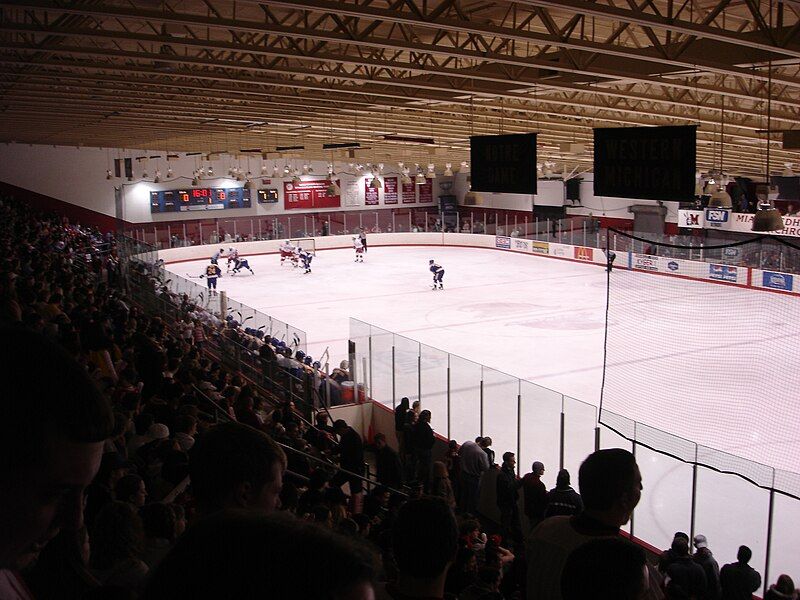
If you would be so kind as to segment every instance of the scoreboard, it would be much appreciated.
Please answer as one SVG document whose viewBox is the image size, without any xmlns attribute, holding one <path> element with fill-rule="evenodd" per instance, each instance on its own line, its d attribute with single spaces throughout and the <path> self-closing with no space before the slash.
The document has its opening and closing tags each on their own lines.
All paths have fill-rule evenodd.
<svg viewBox="0 0 800 600">
<path fill-rule="evenodd" d="M 154 191 L 150 192 L 151 206 L 151 213 L 180 212 L 187 211 L 228 209 L 239 208 L 247 208 L 251 207 L 250 190 L 239 187 L 235 188 L 194 188 L 160 191 Z"/>
</svg>

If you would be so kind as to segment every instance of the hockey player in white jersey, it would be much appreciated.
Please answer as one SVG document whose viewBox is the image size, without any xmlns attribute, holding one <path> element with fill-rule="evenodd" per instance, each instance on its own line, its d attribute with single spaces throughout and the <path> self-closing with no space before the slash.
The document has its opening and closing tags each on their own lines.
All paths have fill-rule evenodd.
<svg viewBox="0 0 800 600">
<path fill-rule="evenodd" d="M 291 261 L 294 255 L 294 247 L 292 243 L 288 240 L 287 240 L 281 244 L 280 249 L 280 260 L 281 266 L 288 259 Z"/>
<path fill-rule="evenodd" d="M 301 254 L 303 250 L 299 245 L 294 248 L 292 254 L 291 260 L 292 262 L 293 268 L 297 268 L 301 263 Z"/>
<path fill-rule="evenodd" d="M 438 289 L 443 289 L 443 278 L 446 271 L 431 258 L 429 261 L 429 269 L 433 274 L 433 284 L 432 289 L 436 291 L 438 283 Z"/>
<path fill-rule="evenodd" d="M 361 240 L 357 235 L 352 238 L 355 251 L 355 262 L 363 262 L 364 252 L 364 246 Z"/>
<path fill-rule="evenodd" d="M 230 247 L 228 251 L 227 258 L 227 270 L 230 271 L 231 269 L 231 265 L 235 265 L 239 258 L 239 253 L 236 248 Z"/>
</svg>

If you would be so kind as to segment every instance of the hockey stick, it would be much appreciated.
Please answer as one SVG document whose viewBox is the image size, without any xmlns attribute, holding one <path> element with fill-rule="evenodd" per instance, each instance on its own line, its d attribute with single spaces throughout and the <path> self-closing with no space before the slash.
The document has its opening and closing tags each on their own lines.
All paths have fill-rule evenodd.
<svg viewBox="0 0 800 600">
<path fill-rule="evenodd" d="M 186 273 L 186 276 L 190 278 L 197 279 L 201 279 L 205 277 L 205 275 L 196 276 Z"/>
<path fill-rule="evenodd" d="M 242 325 L 248 321 L 248 320 L 253 319 L 253 317 L 252 315 L 247 317 L 242 320 Z"/>
</svg>

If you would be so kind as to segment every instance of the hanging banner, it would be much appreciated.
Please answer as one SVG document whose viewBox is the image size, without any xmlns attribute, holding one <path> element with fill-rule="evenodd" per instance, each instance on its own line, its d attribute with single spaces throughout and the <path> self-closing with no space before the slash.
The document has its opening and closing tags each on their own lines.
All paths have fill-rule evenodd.
<svg viewBox="0 0 800 600">
<path fill-rule="evenodd" d="M 384 177 L 384 205 L 398 204 L 398 177 Z"/>
<path fill-rule="evenodd" d="M 433 203 L 433 179 L 426 179 L 426 183 L 418 186 L 419 190 L 419 203 Z"/>
<path fill-rule="evenodd" d="M 330 180 L 308 180 L 295 183 L 289 182 L 284 182 L 284 208 L 288 210 L 293 209 L 324 208 L 337 208 L 341 206 L 341 200 L 339 195 L 333 196 L 328 195 L 327 190 L 330 185 Z"/>
<path fill-rule="evenodd" d="M 374 188 L 370 187 L 372 180 L 371 178 L 367 178 L 364 180 L 365 190 L 365 205 L 379 205 L 379 192 L 378 188 Z"/>
<path fill-rule="evenodd" d="M 342 194 L 345 207 L 346 206 L 360 206 L 359 189 L 358 180 L 346 180 L 341 185 Z"/>
<path fill-rule="evenodd" d="M 533 133 L 470 137 L 471 190 L 477 192 L 486 192 L 532 194 L 537 194 L 537 171 L 536 167 L 537 157 L 537 135 Z"/>
<path fill-rule="evenodd" d="M 405 204 L 416 203 L 416 185 L 413 180 L 409 183 L 402 183 L 402 203 Z"/>
<path fill-rule="evenodd" d="M 696 147 L 696 125 L 686 126 L 636 127 L 616 128 L 599 128 L 594 130 L 594 195 L 599 196 L 670 201 L 693 201 L 695 193 Z M 473 168 L 473 190 L 475 177 Z"/>
</svg>

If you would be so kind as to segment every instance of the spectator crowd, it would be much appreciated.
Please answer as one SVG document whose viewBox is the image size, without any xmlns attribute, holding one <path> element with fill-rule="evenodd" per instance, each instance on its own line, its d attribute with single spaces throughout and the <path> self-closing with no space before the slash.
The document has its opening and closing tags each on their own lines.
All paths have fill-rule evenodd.
<svg viewBox="0 0 800 600">
<path fill-rule="evenodd" d="M 439 459 L 430 411 L 404 397 L 395 412 L 394 442 L 386 431 L 366 440 L 343 419 L 331 419 L 325 407 L 332 387 L 320 384 L 319 369 L 289 348 L 202 308 L 189 298 L 169 291 L 157 266 L 121 259 L 116 239 L 6 200 L 0 203 L 0 329 L 7 356 L 2 365 L 5 391 L 0 400 L 0 595 L 1 599 L 321 598 L 364 599 L 457 598 L 463 600 L 518 598 L 550 600 L 684 598 L 726 600 L 749 598 L 761 587 L 761 577 L 749 564 L 753 552 L 742 545 L 735 561 L 720 568 L 705 536 L 676 533 L 672 545 L 654 560 L 620 534 L 645 491 L 635 456 L 621 449 L 592 452 L 581 464 L 575 490 L 568 470 L 559 470 L 552 490 L 542 481 L 547 467 L 539 461 L 520 479 L 513 451 L 496 455 L 491 438 L 484 436 L 459 444 L 451 440 Z M 767 600 L 798 598 L 791 578 L 782 574 L 768 590 Z M 132 301 L 131 285 L 143 287 L 170 312 L 158 314 L 139 296 Z M 242 351 L 257 359 L 263 380 L 237 368 Z M 375 481 L 364 475 L 365 460 L 374 463 Z M 331 376 L 344 381 L 348 375 L 344 364 Z M 234 362 L 219 353 L 236 346 Z M 488 519 L 487 501 L 500 517 Z"/>
</svg>

